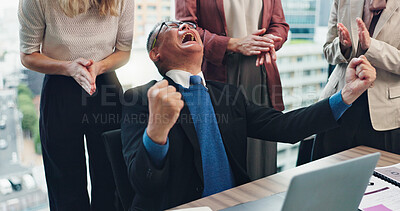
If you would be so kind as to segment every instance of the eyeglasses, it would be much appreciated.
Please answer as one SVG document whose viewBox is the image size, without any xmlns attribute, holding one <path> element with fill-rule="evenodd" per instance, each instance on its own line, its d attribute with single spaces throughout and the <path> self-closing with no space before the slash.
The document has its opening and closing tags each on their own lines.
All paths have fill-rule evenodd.
<svg viewBox="0 0 400 211">
<path fill-rule="evenodd" d="M 151 49 L 153 49 L 154 48 L 158 37 L 164 25 L 168 27 L 166 28 L 179 28 L 181 25 L 186 24 L 187 24 L 190 29 L 195 29 L 197 28 L 196 24 L 195 24 L 191 22 L 181 22 L 171 21 L 167 21 L 162 23 L 154 40 Z"/>
</svg>

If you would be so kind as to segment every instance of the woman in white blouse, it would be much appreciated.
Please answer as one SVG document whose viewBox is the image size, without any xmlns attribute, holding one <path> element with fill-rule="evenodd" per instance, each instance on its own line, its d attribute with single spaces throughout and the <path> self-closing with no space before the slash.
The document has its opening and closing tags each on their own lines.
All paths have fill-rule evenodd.
<svg viewBox="0 0 400 211">
<path fill-rule="evenodd" d="M 44 79 L 40 107 L 40 134 L 42 143 L 43 155 L 50 205 L 51 210 L 64 210 L 68 211 L 87 210 L 116 210 L 113 204 L 114 193 L 115 187 L 110 165 L 100 136 L 102 132 L 118 128 L 121 103 L 119 99 L 122 94 L 122 89 L 114 71 L 129 61 L 133 32 L 133 18 L 134 4 L 133 0 L 20 0 L 18 13 L 20 24 L 20 42 L 21 60 L 24 66 L 31 70 L 46 74 Z M 85 136 L 89 160 L 89 167 L 92 193 L 89 201 L 87 189 L 86 163 L 84 145 Z"/>
</svg>

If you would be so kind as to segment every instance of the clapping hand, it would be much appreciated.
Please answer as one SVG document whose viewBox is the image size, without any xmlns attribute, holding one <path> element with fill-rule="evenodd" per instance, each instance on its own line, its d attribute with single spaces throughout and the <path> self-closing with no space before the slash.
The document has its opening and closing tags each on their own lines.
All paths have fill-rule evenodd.
<svg viewBox="0 0 400 211">
<path fill-rule="evenodd" d="M 348 30 L 342 23 L 338 23 L 337 25 L 339 38 L 341 46 L 341 48 L 343 52 L 345 51 L 352 46 L 352 44 L 349 31 Z"/>
<path fill-rule="evenodd" d="M 368 50 L 370 46 L 371 42 L 371 39 L 370 34 L 365 24 L 361 18 L 358 18 L 356 19 L 358 28 L 358 33 L 360 45 L 363 50 Z"/>
<path fill-rule="evenodd" d="M 370 63 L 364 55 L 363 55 L 358 58 L 355 58 L 351 60 L 346 71 L 346 75 L 345 77 L 346 83 L 342 91 L 342 97 L 343 101 L 347 104 L 351 104 L 364 92 L 369 88 L 373 86 L 373 82 L 375 81 L 376 77 L 376 71 L 374 67 Z"/>
</svg>

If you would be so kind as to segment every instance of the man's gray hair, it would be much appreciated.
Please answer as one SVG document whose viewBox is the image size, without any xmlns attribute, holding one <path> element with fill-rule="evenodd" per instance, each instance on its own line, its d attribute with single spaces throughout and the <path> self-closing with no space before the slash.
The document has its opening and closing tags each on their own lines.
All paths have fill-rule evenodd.
<svg viewBox="0 0 400 211">
<path fill-rule="evenodd" d="M 152 49 L 152 46 L 157 32 L 158 32 L 159 27 L 162 25 L 163 21 L 159 22 L 153 27 L 153 28 L 150 32 L 148 36 L 147 41 L 146 48 L 149 53 Z"/>
</svg>

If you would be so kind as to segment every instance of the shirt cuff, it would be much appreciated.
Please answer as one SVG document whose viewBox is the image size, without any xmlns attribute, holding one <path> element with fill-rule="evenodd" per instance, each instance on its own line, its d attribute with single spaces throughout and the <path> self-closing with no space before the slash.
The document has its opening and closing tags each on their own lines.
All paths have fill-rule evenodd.
<svg viewBox="0 0 400 211">
<path fill-rule="evenodd" d="M 341 91 L 333 95 L 329 98 L 329 102 L 331 109 L 333 115 L 336 121 L 340 119 L 340 118 L 343 114 L 352 104 L 348 105 L 345 103 L 344 103 L 342 98 Z"/>
<path fill-rule="evenodd" d="M 148 153 L 151 159 L 155 164 L 157 167 L 161 167 L 162 166 L 169 149 L 169 140 L 167 137 L 167 141 L 165 145 L 160 145 L 154 142 L 153 141 L 147 134 L 147 127 L 143 135 L 143 142 L 144 146 Z"/>
</svg>

